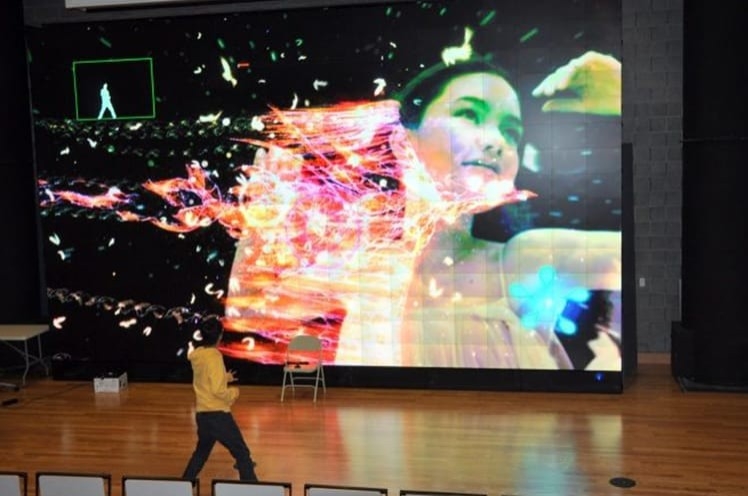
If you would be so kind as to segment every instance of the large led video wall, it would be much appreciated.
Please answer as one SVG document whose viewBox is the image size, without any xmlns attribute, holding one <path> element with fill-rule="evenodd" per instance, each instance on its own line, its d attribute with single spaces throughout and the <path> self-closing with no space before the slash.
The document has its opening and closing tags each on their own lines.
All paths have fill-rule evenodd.
<svg viewBox="0 0 748 496">
<path fill-rule="evenodd" d="M 229 360 L 261 366 L 281 363 L 289 339 L 302 332 L 322 338 L 328 364 L 356 370 L 456 369 L 621 372 L 621 30 L 619 1 L 464 1 L 365 3 L 178 17 L 51 25 L 28 29 L 36 162 L 50 311 L 57 359 L 163 364 L 162 370 L 184 362 L 188 345 L 205 319 L 220 316 L 226 329 L 220 348 Z"/>
</svg>

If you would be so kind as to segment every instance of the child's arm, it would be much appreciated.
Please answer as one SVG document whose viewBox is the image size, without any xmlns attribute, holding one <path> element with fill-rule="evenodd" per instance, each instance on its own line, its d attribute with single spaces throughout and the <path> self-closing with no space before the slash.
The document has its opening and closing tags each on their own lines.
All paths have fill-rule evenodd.
<svg viewBox="0 0 748 496">
<path fill-rule="evenodd" d="M 210 368 L 209 372 L 211 392 L 216 398 L 229 404 L 231 404 L 235 401 L 239 394 L 238 388 L 234 387 L 228 387 L 228 377 L 234 375 L 227 373 L 221 357 L 210 364 Z"/>
<path fill-rule="evenodd" d="M 237 381 L 238 379 L 234 370 L 230 370 L 226 372 L 226 382 L 228 383 L 232 383 Z"/>
</svg>

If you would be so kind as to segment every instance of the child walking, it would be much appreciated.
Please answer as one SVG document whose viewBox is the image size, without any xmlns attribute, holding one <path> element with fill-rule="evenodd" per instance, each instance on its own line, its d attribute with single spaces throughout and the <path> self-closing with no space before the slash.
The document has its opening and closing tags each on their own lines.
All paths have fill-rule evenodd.
<svg viewBox="0 0 748 496">
<path fill-rule="evenodd" d="M 193 387 L 196 397 L 197 445 L 184 471 L 182 478 L 195 481 L 206 462 L 216 442 L 224 446 L 235 459 L 240 479 L 248 481 L 257 481 L 254 466 L 249 449 L 231 412 L 231 407 L 239 395 L 238 387 L 229 387 L 228 383 L 236 381 L 233 371 L 226 371 L 222 355 L 216 347 L 223 333 L 222 323 L 217 319 L 206 319 L 200 330 L 203 339 L 187 354 L 193 370 Z"/>
</svg>

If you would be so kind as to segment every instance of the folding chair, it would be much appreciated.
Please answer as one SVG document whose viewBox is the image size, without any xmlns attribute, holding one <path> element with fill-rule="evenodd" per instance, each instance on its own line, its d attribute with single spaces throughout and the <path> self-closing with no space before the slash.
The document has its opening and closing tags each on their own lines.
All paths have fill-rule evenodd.
<svg viewBox="0 0 748 496">
<path fill-rule="evenodd" d="M 447 491 L 430 491 L 410 490 L 404 489 L 406 490 L 400 490 L 400 496 L 488 496 L 484 493 L 455 492 Z"/>
<path fill-rule="evenodd" d="M 36 496 L 111 496 L 111 474 L 76 473 L 54 472 L 38 472 L 36 475 Z"/>
<path fill-rule="evenodd" d="M 314 389 L 314 400 L 316 403 L 318 387 L 321 383 L 324 393 L 326 390 L 323 362 L 323 349 L 321 340 L 314 336 L 301 334 L 294 337 L 289 343 L 287 350 L 283 369 L 284 373 L 281 397 L 281 401 L 284 401 L 285 389 L 290 386 L 295 394 L 296 387 L 310 387 Z M 299 385 L 298 382 L 305 382 Z"/>
<path fill-rule="evenodd" d="M 0 472 L 0 496 L 27 496 L 27 474 L 24 472 Z"/>
<path fill-rule="evenodd" d="M 352 486 L 321 485 L 315 484 L 305 484 L 304 489 L 304 496 L 387 496 L 388 492 L 387 488 L 360 487 Z"/>
<path fill-rule="evenodd" d="M 162 477 L 140 476 L 125 475 L 122 479 L 122 496 L 199 496 L 199 484 L 196 482 L 193 487 L 193 481 L 176 477 Z"/>
<path fill-rule="evenodd" d="M 291 496 L 291 483 L 285 482 L 255 482 L 232 480 L 226 480 L 216 479 L 212 481 L 212 496 Z"/>
</svg>

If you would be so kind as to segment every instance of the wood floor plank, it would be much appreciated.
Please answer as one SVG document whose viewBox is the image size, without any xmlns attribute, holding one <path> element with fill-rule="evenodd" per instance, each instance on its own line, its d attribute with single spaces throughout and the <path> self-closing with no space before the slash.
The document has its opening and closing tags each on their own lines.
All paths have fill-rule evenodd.
<svg viewBox="0 0 748 496">
<path fill-rule="evenodd" d="M 280 404 L 280 387 L 240 385 L 241 396 L 233 411 L 258 464 L 257 473 L 262 480 L 292 482 L 294 496 L 301 496 L 304 483 L 387 487 L 391 496 L 403 489 L 478 492 L 491 496 L 594 495 L 700 496 L 707 494 L 742 496 L 748 493 L 748 395 L 736 393 L 682 393 L 664 363 L 643 363 L 635 379 L 621 395 L 609 394 L 427 391 L 333 388 L 314 405 L 307 390 Z M 119 496 L 122 475 L 179 476 L 195 444 L 192 390 L 189 384 L 132 383 L 122 393 L 94 393 L 92 384 L 32 377 L 27 388 L 17 393 L 0 392 L 0 400 L 16 397 L 19 403 L 0 408 L 0 470 L 21 470 L 32 474 L 41 471 L 105 472 L 112 474 L 114 496 Z M 201 475 L 201 494 L 209 496 L 211 479 L 236 477 L 231 458 L 223 448 L 217 447 Z M 615 476 L 635 479 L 636 486 L 629 489 L 615 487 L 608 482 Z"/>
</svg>

